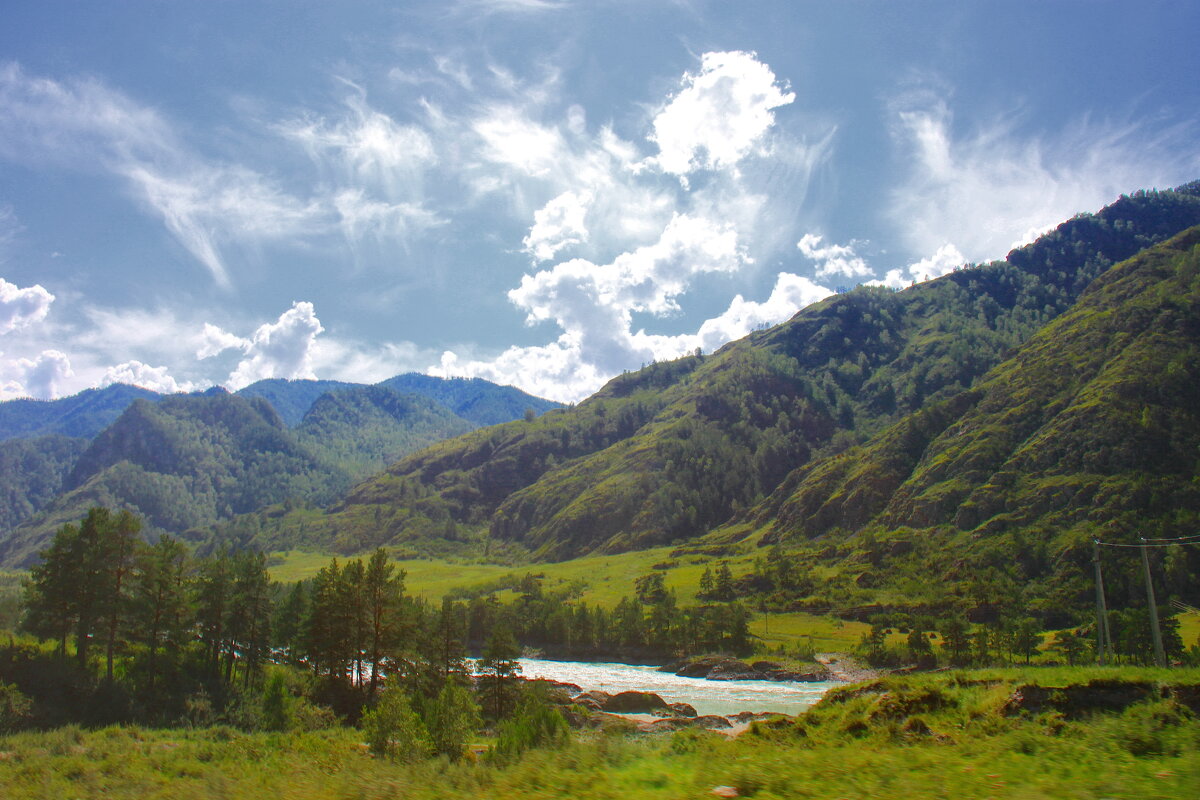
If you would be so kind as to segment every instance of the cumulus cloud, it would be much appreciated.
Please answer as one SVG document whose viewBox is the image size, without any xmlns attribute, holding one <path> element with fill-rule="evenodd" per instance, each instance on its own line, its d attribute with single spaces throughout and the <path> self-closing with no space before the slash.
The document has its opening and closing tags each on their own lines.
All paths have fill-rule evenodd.
<svg viewBox="0 0 1200 800">
<path fill-rule="evenodd" d="M 896 289 L 902 289 L 913 283 L 919 283 L 945 275 L 964 265 L 967 260 L 952 243 L 946 243 L 933 254 L 910 265 L 906 268 L 889 270 L 883 279 L 868 281 L 868 285 L 887 286 Z"/>
<path fill-rule="evenodd" d="M 102 387 L 117 383 L 137 386 L 164 394 L 193 391 L 196 387 L 190 382 L 180 383 L 168 374 L 168 370 L 166 366 L 154 367 L 136 360 L 132 360 L 108 368 L 99 385 Z"/>
<path fill-rule="evenodd" d="M 50 349 L 44 351 L 35 359 L 20 358 L 8 361 L 3 365 L 0 377 L 0 398 L 4 400 L 25 397 L 42 400 L 51 400 L 60 396 L 60 391 L 68 379 L 74 376 L 70 361 L 65 354 L 57 350 Z"/>
<path fill-rule="evenodd" d="M 953 241 L 972 262 L 1003 257 L 1008 250 L 1081 211 L 1098 209 L 1132 187 L 1170 186 L 1193 178 L 1200 162 L 1189 136 L 1179 129 L 1153 135 L 1138 123 L 1101 123 L 1085 119 L 1063 130 L 1038 134 L 1022 133 L 1018 115 L 979 121 L 973 130 L 956 126 L 948 102 L 927 92 L 902 98 L 894 104 L 894 135 L 912 168 L 899 188 L 892 193 L 891 217 L 913 251 L 927 253 Z"/>
<path fill-rule="evenodd" d="M 534 214 L 534 224 L 523 241 L 525 251 L 539 261 L 551 260 L 561 249 L 586 242 L 589 234 L 584 220 L 593 195 L 589 192 L 569 192 L 559 195 Z"/>
<path fill-rule="evenodd" d="M 874 272 L 861 257 L 856 254 L 853 244 L 848 245 L 822 244 L 823 236 L 808 233 L 797 243 L 797 247 L 805 257 L 818 262 L 816 273 L 819 277 L 836 276 L 853 279 L 874 276 Z"/>
<path fill-rule="evenodd" d="M 798 311 L 833 294 L 831 289 L 818 285 L 807 278 L 789 273 L 780 273 L 768 299 L 763 302 L 746 301 L 740 294 L 735 296 L 728 309 L 719 316 L 704 322 L 697 333 L 698 346 L 707 351 L 714 350 L 727 343 L 742 337 L 758 328 L 778 324 L 787 320 Z"/>
<path fill-rule="evenodd" d="M 30 325 L 45 319 L 54 300 L 55 296 L 38 284 L 25 288 L 20 288 L 0 277 L 0 334 L 4 334 Z"/>
<path fill-rule="evenodd" d="M 203 360 L 217 355 L 230 349 L 247 349 L 250 345 L 250 341 L 224 330 L 217 326 L 210 323 L 205 323 L 200 336 L 200 344 L 195 354 L 197 358 Z"/>
<path fill-rule="evenodd" d="M 661 151 L 654 161 L 663 171 L 682 177 L 697 169 L 716 169 L 732 167 L 756 148 L 774 121 L 773 109 L 794 102 L 795 95 L 777 84 L 775 74 L 752 53 L 734 51 L 704 53 L 699 73 L 684 75 L 682 88 L 654 118 L 652 139 Z"/>
<path fill-rule="evenodd" d="M 282 314 L 276 322 L 261 325 L 241 345 L 245 355 L 224 383 L 229 389 L 235 391 L 259 380 L 270 378 L 299 379 L 314 379 L 313 360 L 313 349 L 317 336 L 324 331 L 311 302 L 294 302 L 292 308 Z M 211 332 L 206 326 L 205 339 L 216 347 L 231 337 L 218 328 Z"/>
</svg>

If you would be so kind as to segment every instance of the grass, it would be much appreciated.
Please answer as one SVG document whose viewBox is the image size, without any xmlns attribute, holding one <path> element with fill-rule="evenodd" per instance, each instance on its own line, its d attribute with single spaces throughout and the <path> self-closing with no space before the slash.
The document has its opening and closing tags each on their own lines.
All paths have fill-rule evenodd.
<svg viewBox="0 0 1200 800">
<path fill-rule="evenodd" d="M 1010 703 L 1020 685 L 1080 686 L 1100 674 L 1115 682 L 1169 681 L 1172 685 L 1200 685 L 1200 670 L 1070 669 L 1061 668 L 960 672 L 894 677 L 837 691 L 796 722 L 759 723 L 735 741 L 698 729 L 653 736 L 584 733 L 564 749 L 532 751 L 508 767 L 434 760 L 409 766 L 371 758 L 353 728 L 298 734 L 243 733 L 229 728 L 202 730 L 152 730 L 119 727 L 87 732 L 76 727 L 0 737 L 0 796 L 13 800 L 103 796 L 114 798 L 256 798 L 276 796 L 309 800 L 340 798 L 469 798 L 521 796 L 527 798 L 706 798 L 716 786 L 733 786 L 741 797 L 778 798 L 1061 798 L 1137 797 L 1145 800 L 1194 797 L 1200 785 L 1200 720 L 1184 707 L 1157 694 L 1119 710 L 1090 709 L 1067 717 L 1049 710 L 1014 711 Z"/>
<path fill-rule="evenodd" d="M 561 562 L 535 563 L 518 567 L 463 561 L 424 559 L 401 559 L 393 562 L 406 572 L 406 588 L 410 594 L 434 602 L 455 591 L 494 589 L 527 573 L 543 576 L 543 586 L 547 591 L 566 590 L 577 600 L 611 609 L 624 597 L 633 596 L 636 578 L 662 571 L 667 588 L 674 590 L 681 605 L 695 604 L 701 573 L 727 559 L 735 575 L 750 569 L 754 554 L 736 555 L 724 560 L 695 555 L 672 556 L 672 546 L 635 552 L 592 556 Z M 777 651 L 847 652 L 855 648 L 869 628 L 869 624 L 803 612 L 763 614 L 755 611 L 750 632 L 761 641 L 764 650 Z M 270 571 L 273 580 L 288 582 L 309 578 L 330 562 L 330 555 L 296 550 L 272 553 Z M 1200 612 L 1180 613 L 1180 632 L 1187 648 L 1200 641 Z M 904 648 L 906 636 L 895 631 L 887 639 L 889 647 Z M 1052 635 L 1045 635 L 1042 649 L 1049 647 Z"/>
</svg>

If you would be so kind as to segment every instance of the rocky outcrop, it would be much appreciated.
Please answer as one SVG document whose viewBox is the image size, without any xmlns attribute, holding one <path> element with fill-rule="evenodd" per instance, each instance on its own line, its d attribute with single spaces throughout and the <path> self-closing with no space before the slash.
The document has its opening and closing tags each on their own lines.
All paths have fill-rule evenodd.
<svg viewBox="0 0 1200 800">
<path fill-rule="evenodd" d="M 676 716 L 683 717 L 696 717 L 697 713 L 696 709 L 688 703 L 678 702 L 680 703 L 670 703 L 669 706 Z"/>
<path fill-rule="evenodd" d="M 758 680 L 804 682 L 814 682 L 830 680 L 832 676 L 830 672 L 824 665 L 818 664 L 807 670 L 790 670 L 775 662 L 765 661 L 757 661 L 752 664 L 727 656 L 707 656 L 671 663 L 660 667 L 659 671 L 670 672 L 680 676 L 702 678 L 721 681 Z"/>
<path fill-rule="evenodd" d="M 634 691 L 625 691 L 611 697 L 602 704 L 602 710 L 609 713 L 646 713 L 672 717 L 674 713 L 671 707 L 658 695 L 652 692 Z"/>
</svg>

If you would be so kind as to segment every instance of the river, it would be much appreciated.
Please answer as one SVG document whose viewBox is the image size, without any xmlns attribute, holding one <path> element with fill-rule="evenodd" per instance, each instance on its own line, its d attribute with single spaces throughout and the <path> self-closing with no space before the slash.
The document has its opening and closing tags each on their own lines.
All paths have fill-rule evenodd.
<svg viewBox="0 0 1200 800">
<path fill-rule="evenodd" d="M 655 692 L 669 703 L 682 702 L 692 705 L 699 715 L 730 715 L 745 711 L 781 713 L 795 715 L 815 704 L 827 690 L 840 684 L 836 682 L 712 681 L 706 679 L 683 677 L 659 671 L 654 667 L 616 663 L 583 663 L 524 658 L 519 660 L 525 678 L 539 678 L 576 684 L 584 690 L 601 690 L 612 694 L 632 690 Z"/>
</svg>

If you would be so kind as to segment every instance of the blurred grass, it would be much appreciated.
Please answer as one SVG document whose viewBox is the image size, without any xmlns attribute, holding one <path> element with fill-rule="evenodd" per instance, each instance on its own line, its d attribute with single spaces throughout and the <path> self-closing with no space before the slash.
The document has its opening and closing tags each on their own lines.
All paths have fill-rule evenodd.
<svg viewBox="0 0 1200 800">
<path fill-rule="evenodd" d="M 409 765 L 371 758 L 353 728 L 298 734 L 244 733 L 227 727 L 199 730 L 104 729 L 90 732 L 75 727 L 0 737 L 0 795 L 7 800 L 59 800 L 76 797 L 143 798 L 287 798 L 291 800 L 422 798 L 695 798 L 712 797 L 713 786 L 732 786 L 741 797 L 774 798 L 1065 798 L 1136 797 L 1142 800 L 1195 797 L 1200 786 L 1200 722 L 1193 713 L 1159 691 L 1121 710 L 1075 709 L 1069 717 L 1048 709 L 1013 710 L 1017 687 L 1028 682 L 1050 687 L 1085 684 L 1098 674 L 1112 681 L 1200 686 L 1200 670 L 1074 669 L 995 670 L 899 676 L 840 690 L 799 720 L 757 724 L 736 740 L 695 729 L 648 737 L 586 732 L 563 749 L 531 751 L 509 767 L 435 760 Z"/>
</svg>

